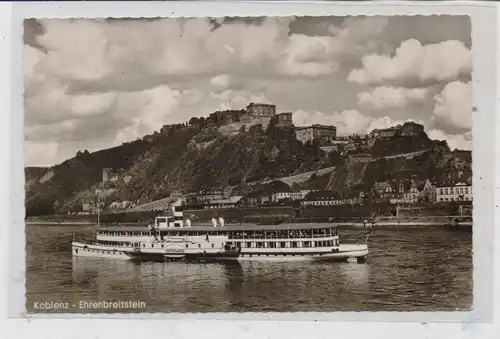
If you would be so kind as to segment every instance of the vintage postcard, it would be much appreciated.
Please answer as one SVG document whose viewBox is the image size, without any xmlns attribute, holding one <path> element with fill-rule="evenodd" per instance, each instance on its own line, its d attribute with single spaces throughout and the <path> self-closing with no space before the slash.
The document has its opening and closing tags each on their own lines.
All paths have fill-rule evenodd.
<svg viewBox="0 0 500 339">
<path fill-rule="evenodd" d="M 68 314 L 181 314 L 349 312 L 420 311 L 420 312 L 472 312 L 478 299 L 473 290 L 473 226 L 478 206 L 477 166 L 472 145 L 473 115 L 485 108 L 473 94 L 476 71 L 471 18 L 463 14 L 433 15 L 334 15 L 315 16 L 218 16 L 137 18 L 27 18 L 23 20 L 23 81 L 25 193 L 25 309 L 29 315 Z M 493 225 L 482 224 L 483 236 Z M 474 145 L 487 146 L 483 138 Z M 475 255 L 486 252 L 474 247 Z"/>
</svg>

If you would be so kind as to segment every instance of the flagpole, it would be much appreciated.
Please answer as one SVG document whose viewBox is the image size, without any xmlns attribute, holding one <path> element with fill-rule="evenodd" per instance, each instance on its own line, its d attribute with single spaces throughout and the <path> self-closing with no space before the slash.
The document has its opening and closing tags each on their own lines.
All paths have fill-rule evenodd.
<svg viewBox="0 0 500 339">
<path fill-rule="evenodd" d="M 97 188 L 95 192 L 97 196 L 97 225 L 99 228 L 100 224 L 100 196 L 99 194 L 103 191 Z"/>
<path fill-rule="evenodd" d="M 98 194 L 97 201 L 97 223 L 99 227 L 100 225 L 100 198 Z"/>
</svg>

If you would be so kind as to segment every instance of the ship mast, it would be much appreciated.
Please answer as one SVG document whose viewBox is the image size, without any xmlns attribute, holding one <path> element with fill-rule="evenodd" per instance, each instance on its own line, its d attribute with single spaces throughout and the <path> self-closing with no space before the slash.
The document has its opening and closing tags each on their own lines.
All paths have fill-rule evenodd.
<svg viewBox="0 0 500 339">
<path fill-rule="evenodd" d="M 97 225 L 99 228 L 100 224 L 100 193 L 103 191 L 100 189 L 96 189 L 95 194 L 96 192 L 97 198 Z"/>
<path fill-rule="evenodd" d="M 97 199 L 97 224 L 99 228 L 100 225 L 100 198 L 98 194 Z"/>
</svg>

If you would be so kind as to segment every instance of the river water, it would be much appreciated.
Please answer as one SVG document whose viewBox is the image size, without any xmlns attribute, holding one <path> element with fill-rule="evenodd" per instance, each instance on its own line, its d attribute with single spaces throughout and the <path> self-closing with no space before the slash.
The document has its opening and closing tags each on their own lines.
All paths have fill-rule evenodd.
<svg viewBox="0 0 500 339">
<path fill-rule="evenodd" d="M 137 263 L 107 259 L 72 258 L 71 247 L 73 231 L 77 231 L 80 239 L 92 240 L 93 226 L 67 226 L 27 225 L 26 230 L 27 235 L 26 256 L 26 307 L 28 312 L 100 313 L 111 312 L 283 312 L 384 311 L 449 311 L 470 309 L 472 304 L 472 232 L 424 226 L 401 229 L 375 229 L 369 241 L 370 255 L 366 263 L 246 262 L 229 264 Z M 341 231 L 341 242 L 358 242 L 363 239 L 361 231 Z M 101 301 L 121 301 L 120 306 L 108 307 L 103 303 L 93 306 L 88 303 Z M 122 302 L 142 301 L 141 307 L 130 308 Z M 51 308 L 51 302 L 61 303 L 58 309 Z M 50 308 L 43 310 L 43 302 Z"/>
</svg>

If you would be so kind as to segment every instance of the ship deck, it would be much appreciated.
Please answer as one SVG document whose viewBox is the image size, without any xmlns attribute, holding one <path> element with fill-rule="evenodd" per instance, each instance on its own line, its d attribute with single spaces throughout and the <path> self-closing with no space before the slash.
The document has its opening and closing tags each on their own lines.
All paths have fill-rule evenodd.
<svg viewBox="0 0 500 339">
<path fill-rule="evenodd" d="M 241 224 L 230 224 L 222 226 L 213 227 L 209 222 L 205 224 L 196 224 L 189 227 L 185 226 L 181 228 L 178 227 L 162 228 L 157 229 L 157 231 L 166 232 L 189 232 L 220 231 L 274 231 L 297 230 L 308 230 L 317 229 L 336 228 L 337 226 L 333 224 L 300 223 L 287 223 L 276 225 Z M 96 229 L 99 231 L 148 231 L 148 226 L 130 226 L 126 225 L 112 226 L 107 226 L 101 225 Z"/>
</svg>

